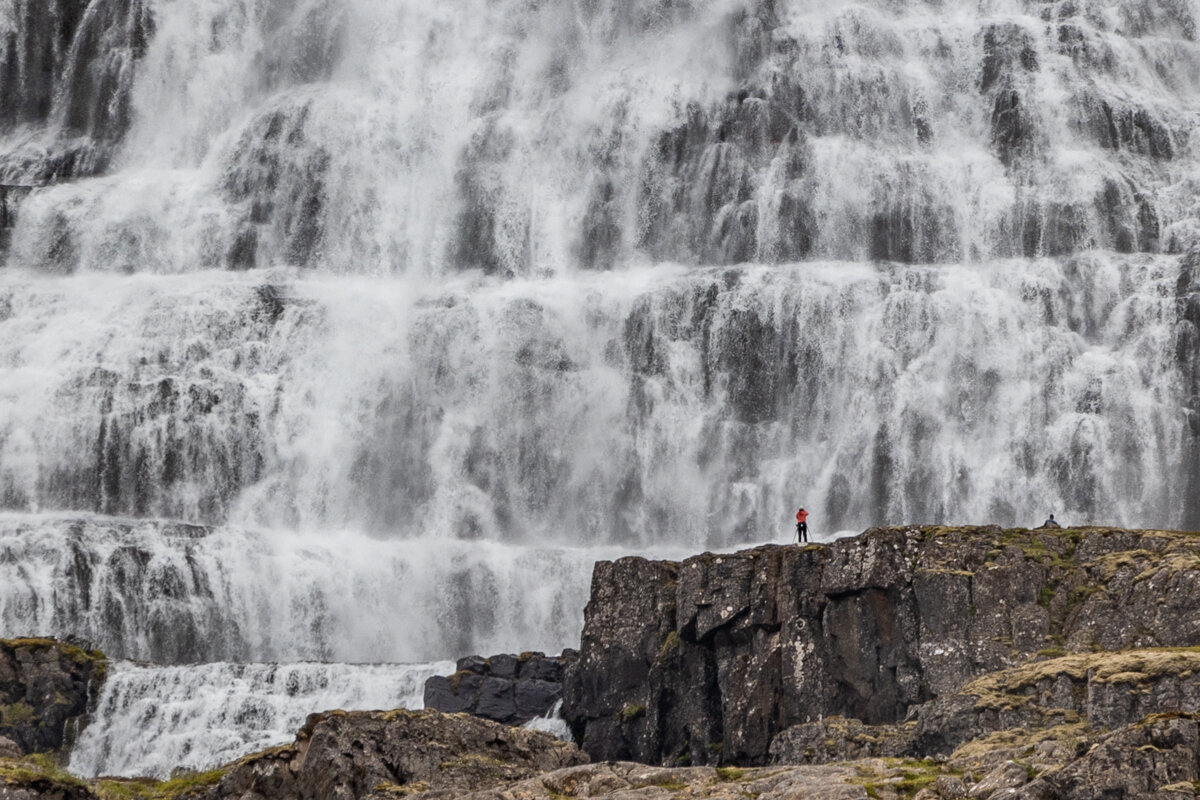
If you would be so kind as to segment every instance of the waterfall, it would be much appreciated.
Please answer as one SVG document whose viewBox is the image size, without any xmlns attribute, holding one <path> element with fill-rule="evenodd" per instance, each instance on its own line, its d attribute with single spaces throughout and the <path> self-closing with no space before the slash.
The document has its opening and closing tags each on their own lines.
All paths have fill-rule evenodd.
<svg viewBox="0 0 1200 800">
<path fill-rule="evenodd" d="M 594 560 L 622 555 L 617 548 L 559 549 L 423 538 L 380 540 L 353 533 L 298 535 L 292 532 L 253 532 L 230 527 L 210 529 L 190 524 L 118 520 L 108 517 L 73 519 L 20 515 L 0 516 L 0 625 L 6 636 L 37 634 L 82 637 L 114 656 L 171 664 L 211 661 L 336 661 L 409 663 L 431 660 L 447 652 L 488 653 L 556 650 L 578 639 Z M 684 551 L 659 551 L 652 554 L 675 559 Z"/>
<path fill-rule="evenodd" d="M 562 0 L 0 0 L 0 634 L 45 633 L 86 637 L 116 657 L 171 663 L 424 662 L 482 651 L 558 650 L 576 643 L 593 561 L 627 553 L 672 556 L 790 538 L 794 508 L 804 504 L 816 539 L 887 522 L 1035 524 L 1053 511 L 1067 524 L 1200 527 L 1200 169 L 1194 132 L 1200 119 L 1200 4 L 1195 0 L 999 0 L 949 4 L 932 0 Z"/>
<path fill-rule="evenodd" d="M 294 663 L 290 665 L 214 663 L 189 667 L 158 667 L 116 661 L 111 666 L 90 725 L 84 731 L 72 752 L 69 767 L 73 773 L 90 777 L 105 775 L 131 775 L 167 778 L 175 768 L 206 770 L 245 754 L 292 741 L 308 714 L 332 709 L 367 710 L 422 707 L 424 682 L 428 677 L 453 671 L 453 661 L 417 666 Z"/>
</svg>

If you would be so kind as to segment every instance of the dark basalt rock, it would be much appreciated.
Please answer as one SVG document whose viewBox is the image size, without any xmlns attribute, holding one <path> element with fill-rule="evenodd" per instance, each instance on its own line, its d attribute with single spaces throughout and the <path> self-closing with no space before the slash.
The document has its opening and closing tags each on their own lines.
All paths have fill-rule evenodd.
<svg viewBox="0 0 1200 800">
<path fill-rule="evenodd" d="M 547 657 L 543 653 L 503 654 L 490 657 L 470 656 L 458 660 L 456 674 L 449 676 L 434 676 L 426 681 L 424 698 L 425 707 L 448 713 L 465 712 L 507 725 L 520 725 L 549 713 L 562 697 L 562 677 L 564 669 L 578 657 L 576 651 L 566 650 L 561 656 Z"/>
<path fill-rule="evenodd" d="M 872 724 L 895 724 L 918 712 L 918 751 L 945 751 L 981 733 L 1034 722 L 1009 709 L 990 718 L 976 713 L 976 700 L 950 701 L 972 678 L 1023 663 L 1050 646 L 1075 651 L 1200 645 L 1200 622 L 1192 611 L 1200 599 L 1200 536 L 1168 532 L 1101 529 L 1024 531 L 987 528 L 882 528 L 826 546 L 766 547 L 731 555 L 701 555 L 678 564 L 631 558 L 596 565 L 578 662 L 566 671 L 564 715 L 584 749 L 595 759 L 629 759 L 652 763 L 765 763 L 772 740 L 784 729 L 838 714 Z M 1108 703 L 1106 711 L 1067 704 L 1037 704 L 1109 727 L 1170 706 L 1149 694 L 1143 703 Z M 1178 698 L 1181 687 L 1173 685 L 1163 696 Z M 1105 697 L 1099 685 L 1082 690 Z"/>
<path fill-rule="evenodd" d="M 544 733 L 514 728 L 466 715 L 447 715 L 434 711 L 350 712 L 335 711 L 311 716 L 293 744 L 250 756 L 229 767 L 217 786 L 195 796 L 210 800 L 229 798 L 256 798 L 260 800 L 356 800 L 367 797 L 396 797 L 422 791 L 444 792 L 443 797 L 455 797 L 532 777 L 538 773 L 586 763 L 587 759 L 576 747 Z"/>
<path fill-rule="evenodd" d="M 1185 257 L 1176 288 L 1176 301 L 1180 321 L 1175 327 L 1175 355 L 1188 398 L 1185 407 L 1186 422 L 1182 427 L 1181 433 L 1184 449 L 1182 468 L 1187 476 L 1187 489 L 1184 495 L 1183 524 L 1189 529 L 1200 530 L 1200 252 L 1194 252 Z"/>
<path fill-rule="evenodd" d="M 97 690 L 105 675 L 106 660 L 103 654 L 48 639 L 0 640 L 0 742 L 6 739 L 15 744 L 21 753 L 56 751 L 66 746 L 85 724 L 90 696 Z"/>
</svg>

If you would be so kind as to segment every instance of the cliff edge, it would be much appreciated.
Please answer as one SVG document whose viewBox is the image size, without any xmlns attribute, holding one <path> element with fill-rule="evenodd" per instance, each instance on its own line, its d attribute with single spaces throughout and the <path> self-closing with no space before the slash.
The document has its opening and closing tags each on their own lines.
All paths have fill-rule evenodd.
<svg viewBox="0 0 1200 800">
<path fill-rule="evenodd" d="M 729 555 L 702 554 L 679 563 L 627 558 L 596 565 L 578 662 L 566 671 L 563 713 L 582 747 L 595 760 L 627 760 L 666 765 L 767 764 L 774 739 L 786 730 L 838 716 L 860 721 L 893 750 L 858 755 L 947 754 L 974 737 L 1005 729 L 1008 717 L 976 709 L 980 696 L 964 693 L 981 676 L 1070 655 L 1200 646 L 1200 535 L 1163 531 L 1134 531 L 1103 528 L 1008 530 L 990 526 L 877 528 L 827 545 L 767 546 Z M 1082 703 L 1053 702 L 1051 720 L 1066 724 L 1083 716 L 1103 730 L 1139 722 L 1147 713 L 1193 710 L 1190 677 L 1171 672 L 1189 688 L 1162 690 L 1158 702 L 1126 702 L 1127 691 L 1114 694 L 1093 714 Z M 1069 675 L 1067 692 L 1104 697 L 1103 683 L 1087 684 L 1088 665 L 1071 662 L 1050 676 Z"/>
</svg>

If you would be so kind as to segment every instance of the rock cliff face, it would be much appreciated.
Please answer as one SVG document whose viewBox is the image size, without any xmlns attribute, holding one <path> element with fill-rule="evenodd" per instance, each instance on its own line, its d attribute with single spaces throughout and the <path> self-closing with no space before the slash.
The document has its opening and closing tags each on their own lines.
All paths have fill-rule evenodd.
<svg viewBox="0 0 1200 800">
<path fill-rule="evenodd" d="M 106 661 L 102 654 L 47 639 L 0 640 L 0 756 L 58 750 L 69 743 L 85 722 L 90 693 L 97 689 L 104 676 Z"/>
<path fill-rule="evenodd" d="M 1037 654 L 1200 645 L 1200 617 L 1191 612 L 1200 600 L 1200 537 L 1172 532 L 1101 529 L 1037 530 L 926 527 L 877 529 L 827 546 L 770 546 L 732 555 L 704 554 L 677 564 L 630 558 L 596 565 L 578 663 L 566 672 L 564 714 L 583 747 L 594 759 L 628 759 L 663 764 L 765 764 L 773 737 L 790 727 L 838 714 L 872 724 L 899 723 L 917 706 L 953 696 L 975 677 L 1022 664 Z M 1097 701 L 1069 709 L 1109 726 L 1152 708 L 1124 708 L 1118 691 L 1106 706 L 1102 684 L 1086 685 Z M 973 702 L 962 736 L 977 730 Z M 958 742 L 924 742 L 942 749 Z"/>
<path fill-rule="evenodd" d="M 455 673 L 450 676 L 434 676 L 425 682 L 424 707 L 448 713 L 464 712 L 509 725 L 521 725 L 535 718 L 547 715 L 562 697 L 562 676 L 564 668 L 578 657 L 575 651 L 567 650 L 559 657 L 547 657 L 544 653 L 529 652 L 518 655 L 503 654 L 485 658 L 476 655 L 458 660 Z"/>
</svg>

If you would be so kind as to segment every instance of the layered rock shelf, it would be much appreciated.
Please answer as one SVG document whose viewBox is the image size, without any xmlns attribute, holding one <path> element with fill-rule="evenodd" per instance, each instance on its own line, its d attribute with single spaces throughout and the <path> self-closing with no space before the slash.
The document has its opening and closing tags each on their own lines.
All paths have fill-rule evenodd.
<svg viewBox="0 0 1200 800">
<path fill-rule="evenodd" d="M 764 547 L 731 555 L 703 554 L 680 563 L 628 558 L 596 565 L 578 663 L 567 671 L 564 714 L 581 745 L 594 759 L 632 759 L 650 764 L 767 764 L 772 740 L 787 728 L 839 715 L 871 724 L 899 723 L 924 704 L 953 695 L 976 677 L 1017 666 L 1037 657 L 1138 648 L 1200 646 L 1200 536 L 1162 531 L 910 527 L 872 529 L 861 536 L 824 545 Z M 1117 713 L 1099 723 L 1130 722 L 1129 714 Z M 940 750 L 953 743 L 930 740 Z"/>
<path fill-rule="evenodd" d="M 564 669 L 578 657 L 576 651 L 568 650 L 559 656 L 548 656 L 539 652 L 528 652 L 518 655 L 502 654 L 489 657 L 471 656 L 457 660 L 455 674 L 448 676 L 434 676 L 425 682 L 424 707 L 450 713 L 465 712 L 508 725 L 521 725 L 535 718 L 548 715 L 562 698 L 562 677 Z"/>
<path fill-rule="evenodd" d="M 910 527 L 877 529 L 828 545 L 764 547 L 729 555 L 704 554 L 680 563 L 630 558 L 597 564 L 579 658 L 535 655 L 462 658 L 454 675 L 429 681 L 430 702 L 458 704 L 477 713 L 329 711 L 312 715 L 292 742 L 204 773 L 182 774 L 167 782 L 125 779 L 77 780 L 59 766 L 70 737 L 41 740 L 42 732 L 71 730 L 83 713 L 65 697 L 87 702 L 87 685 L 104 673 L 101 656 L 44 639 L 0 643 L 0 691 L 24 698 L 20 723 L 0 727 L 0 800 L 284 800 L 418 798 L 422 800 L 560 800 L 564 798 L 760 800 L 1119 800 L 1200 797 L 1200 581 L 1200 535 L 1157 531 Z M 498 715 L 519 722 L 515 698 L 522 682 L 554 683 L 561 675 L 566 714 L 580 745 L 482 718 L 496 697 L 509 697 Z"/>
</svg>

